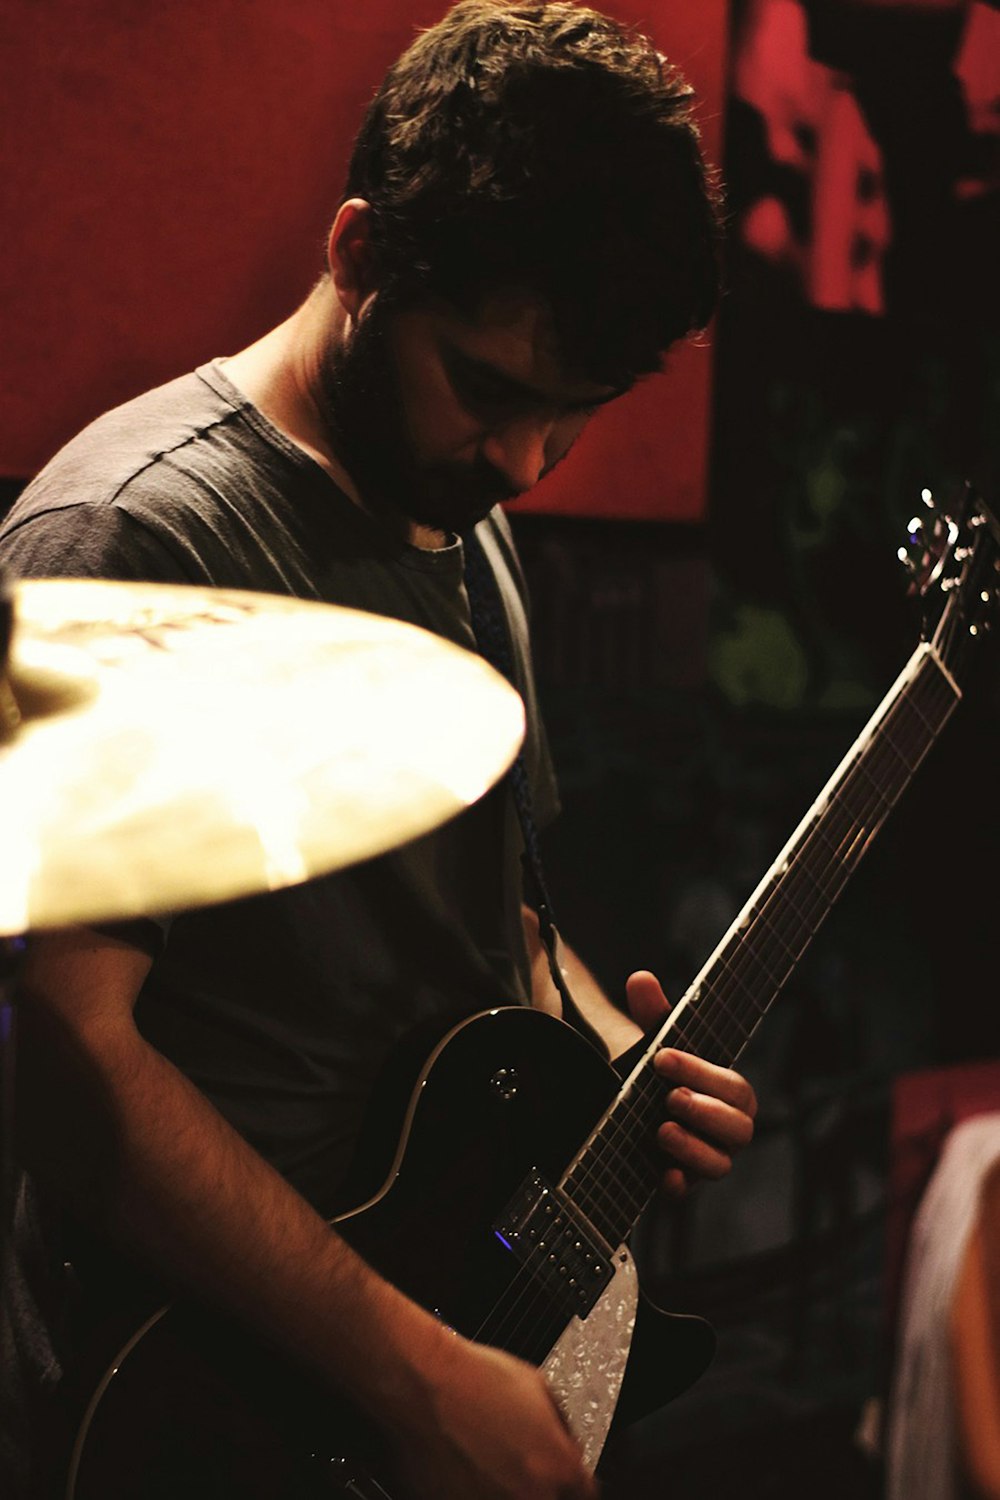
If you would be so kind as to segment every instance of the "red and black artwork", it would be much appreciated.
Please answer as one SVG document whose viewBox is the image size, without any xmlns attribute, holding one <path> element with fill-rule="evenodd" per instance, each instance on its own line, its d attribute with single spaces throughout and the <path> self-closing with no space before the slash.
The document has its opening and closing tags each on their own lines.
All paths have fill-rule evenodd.
<svg viewBox="0 0 1000 1500">
<path fill-rule="evenodd" d="M 747 171 L 738 233 L 748 249 L 793 273 L 808 301 L 820 308 L 881 314 L 889 310 L 950 316 L 971 297 L 995 301 L 997 277 L 986 258 L 988 218 L 995 220 L 1000 174 L 1000 10 L 982 0 L 930 0 L 926 3 L 821 3 L 817 0 L 747 0 L 734 35 L 732 85 L 734 104 L 743 121 L 743 139 L 732 143 Z"/>
</svg>

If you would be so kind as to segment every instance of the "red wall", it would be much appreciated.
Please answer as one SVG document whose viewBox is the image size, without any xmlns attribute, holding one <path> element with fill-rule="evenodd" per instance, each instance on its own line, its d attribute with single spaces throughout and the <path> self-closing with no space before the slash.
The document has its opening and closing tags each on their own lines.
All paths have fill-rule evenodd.
<svg viewBox="0 0 1000 1500">
<path fill-rule="evenodd" d="M 4 115 L 4 253 L 0 260 L 3 359 L 0 374 L 0 474 L 28 477 L 81 425 L 109 406 L 213 356 L 234 351 L 287 315 L 308 290 L 321 265 L 324 233 L 337 201 L 353 130 L 381 72 L 414 33 L 442 13 L 441 0 L 171 0 L 170 5 L 142 5 L 130 0 L 4 0 L 0 84 Z M 539 490 L 531 503 L 538 509 L 645 517 L 696 518 L 704 505 L 711 364 L 710 348 L 684 348 L 671 359 L 671 369 L 597 419 L 573 456 Z M 719 158 L 726 5 L 723 0 L 614 0 L 605 9 L 640 23 L 687 72 L 702 95 L 707 149 Z"/>
</svg>

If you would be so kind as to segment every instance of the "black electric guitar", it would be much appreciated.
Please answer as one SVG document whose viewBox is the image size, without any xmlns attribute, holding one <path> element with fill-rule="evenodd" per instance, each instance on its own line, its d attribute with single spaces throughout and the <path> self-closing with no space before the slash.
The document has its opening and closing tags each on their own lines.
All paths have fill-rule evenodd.
<svg viewBox="0 0 1000 1500">
<path fill-rule="evenodd" d="M 663 1400 L 695 1380 L 711 1357 L 714 1336 L 702 1320 L 661 1314 L 641 1301 L 628 1236 L 654 1193 L 662 1163 L 653 1134 L 663 1109 L 663 1089 L 651 1064 L 657 1048 L 667 1043 L 729 1066 L 737 1059 L 957 704 L 967 648 L 986 628 L 997 589 L 1000 527 L 969 486 L 948 515 L 932 506 L 910 528 L 911 591 L 924 597 L 924 636 L 893 686 L 665 1024 L 617 1073 L 573 1029 L 542 1013 L 507 1007 L 473 1017 L 445 1036 L 393 1104 L 379 1109 L 371 1150 L 381 1161 L 378 1191 L 335 1221 L 338 1230 L 378 1271 L 463 1334 L 514 1353 L 543 1368 L 591 1467 L 600 1457 L 627 1370 L 643 1364 L 661 1375 L 652 1399 Z M 180 1301 L 155 1311 L 118 1351 L 91 1395 L 58 1489 L 64 1500 L 173 1500 L 196 1494 L 219 1500 L 304 1500 L 337 1494 L 373 1500 L 396 1496 L 383 1440 L 352 1406 L 316 1389 L 292 1366 L 217 1315 Z"/>
</svg>

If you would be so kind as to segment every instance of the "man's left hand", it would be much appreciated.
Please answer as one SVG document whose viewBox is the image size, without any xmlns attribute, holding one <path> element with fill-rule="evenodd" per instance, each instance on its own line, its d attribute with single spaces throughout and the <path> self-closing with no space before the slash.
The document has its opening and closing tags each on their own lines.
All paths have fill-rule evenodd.
<svg viewBox="0 0 1000 1500">
<path fill-rule="evenodd" d="M 700 1179 L 719 1180 L 731 1170 L 735 1153 L 752 1139 L 757 1106 L 755 1093 L 748 1081 L 736 1072 L 666 1046 L 655 1055 L 654 1068 L 670 1088 L 666 1098 L 666 1117 L 656 1134 L 668 1161 L 661 1186 L 668 1197 L 681 1197 Z M 627 980 L 626 991 L 630 1013 L 646 1035 L 654 1031 L 665 1021 L 671 1007 L 656 977 L 648 971 L 637 971 Z"/>
</svg>

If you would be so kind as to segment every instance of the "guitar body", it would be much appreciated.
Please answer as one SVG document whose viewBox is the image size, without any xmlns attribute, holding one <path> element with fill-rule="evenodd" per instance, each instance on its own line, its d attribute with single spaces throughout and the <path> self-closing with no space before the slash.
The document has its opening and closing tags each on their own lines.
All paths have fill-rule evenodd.
<svg viewBox="0 0 1000 1500">
<path fill-rule="evenodd" d="M 496 1231 L 512 1198 L 533 1170 L 555 1185 L 587 1135 L 619 1092 L 622 1080 L 589 1044 L 562 1022 L 531 1009 L 507 1008 L 481 1014 L 455 1028 L 435 1050 L 412 1088 L 379 1106 L 358 1159 L 381 1171 L 381 1187 L 356 1209 L 336 1219 L 337 1229 L 377 1271 L 460 1333 L 505 1348 L 543 1367 L 591 1465 L 599 1459 L 628 1360 L 639 1297 L 635 1269 L 625 1246 L 614 1247 L 612 1278 L 583 1318 L 559 1314 Z M 68 1480 L 58 1491 L 67 1500 L 163 1500 L 196 1493 L 252 1500 L 344 1494 L 375 1499 L 388 1493 L 385 1442 L 348 1402 L 340 1402 L 226 1320 L 189 1302 L 158 1310 L 110 1360 L 76 1435 Z M 644 1402 L 648 1410 L 692 1383 L 710 1360 L 715 1338 L 700 1318 L 667 1317 L 644 1303 L 640 1363 L 656 1376 Z"/>
</svg>

